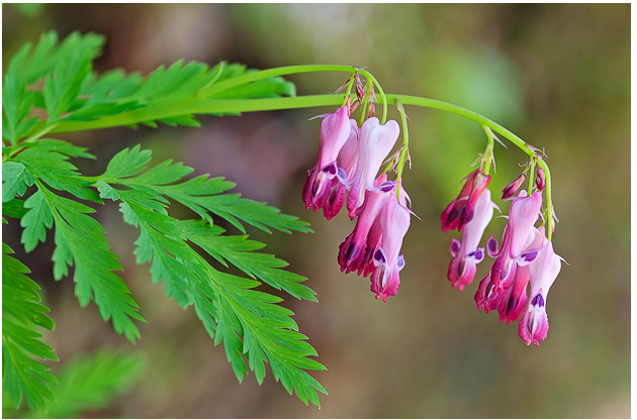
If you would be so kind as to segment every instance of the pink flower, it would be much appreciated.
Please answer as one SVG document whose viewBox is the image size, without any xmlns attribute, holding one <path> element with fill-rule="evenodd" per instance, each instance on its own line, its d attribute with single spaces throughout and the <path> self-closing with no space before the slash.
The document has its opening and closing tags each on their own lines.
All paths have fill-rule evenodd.
<svg viewBox="0 0 637 420">
<path fill-rule="evenodd" d="M 347 179 L 353 176 L 357 164 L 359 149 L 359 130 L 355 119 L 350 119 L 351 130 L 348 138 L 337 157 L 337 176 L 331 179 L 331 188 L 330 193 L 323 207 L 324 216 L 329 220 L 339 213 L 345 202 L 346 196 Z"/>
<path fill-rule="evenodd" d="M 522 191 L 514 200 L 511 206 L 508 223 L 505 228 L 502 243 L 502 249 L 498 252 L 498 242 L 493 236 L 487 241 L 487 250 L 490 256 L 496 259 L 489 273 L 481 282 L 474 298 L 479 309 L 484 309 L 487 313 L 494 309 L 498 310 L 501 322 L 506 318 L 508 324 L 519 317 L 526 299 L 526 286 L 529 277 L 528 273 L 524 267 L 537 258 L 540 242 L 534 224 L 538 217 L 542 201 L 541 194 L 535 191 L 530 197 L 526 197 L 526 191 Z"/>
<path fill-rule="evenodd" d="M 546 338 L 549 326 L 546 308 L 547 295 L 561 268 L 561 258 L 554 253 L 551 241 L 545 238 L 542 229 L 541 234 L 543 243 L 534 262 L 528 266 L 530 278 L 530 294 L 531 298 L 528 303 L 526 311 L 520 320 L 518 331 L 520 337 L 529 345 L 533 342 L 537 346 Z"/>
<path fill-rule="evenodd" d="M 486 227 L 492 218 L 495 205 L 491 200 L 490 196 L 490 192 L 487 188 L 480 196 L 476 203 L 474 217 L 465 227 L 462 232 L 461 241 L 453 239 L 450 248 L 451 253 L 453 257 L 448 269 L 448 278 L 452 283 L 452 287 L 458 286 L 459 290 L 462 291 L 464 287 L 473 281 L 476 271 L 476 265 L 484 259 L 484 248 L 478 248 L 479 243 Z"/>
<path fill-rule="evenodd" d="M 369 238 L 370 230 L 374 224 L 379 225 L 379 216 L 385 207 L 391 194 L 392 195 L 391 191 L 366 191 L 367 196 L 362 210 L 358 216 L 357 222 L 353 231 L 339 247 L 338 261 L 342 272 L 363 271 L 365 264 L 366 253 L 373 253 L 380 238 L 380 233 L 377 227 L 374 232 L 373 239 L 370 244 Z M 387 180 L 386 174 L 381 174 L 375 184 L 381 184 Z"/>
<path fill-rule="evenodd" d="M 393 120 L 388 121 L 385 125 L 381 125 L 377 117 L 371 117 L 366 120 L 361 127 L 359 149 L 359 155 L 356 170 L 352 179 L 349 179 L 350 184 L 350 189 L 347 199 L 347 208 L 351 219 L 355 218 L 361 210 L 365 197 L 365 190 L 373 190 L 377 188 L 374 185 L 374 181 L 383 161 L 392 149 L 398 137 L 400 130 L 397 122 Z M 390 186 L 382 185 L 379 188 L 387 189 Z M 386 184 L 393 184 L 391 181 Z"/>
<path fill-rule="evenodd" d="M 510 284 L 497 287 L 486 278 L 480 283 L 476 297 L 481 294 L 484 296 L 484 308 L 487 313 L 494 309 L 498 311 L 500 318 L 500 322 L 507 321 L 507 325 L 519 318 L 523 311 L 527 300 L 526 288 L 530 278 L 529 270 L 529 266 L 537 257 L 538 250 L 541 244 L 541 236 L 538 230 L 534 228 L 527 239 L 527 243 L 522 257 L 518 259 L 514 277 Z M 486 296 L 483 295 L 487 292 Z"/>
<path fill-rule="evenodd" d="M 401 187 L 400 196 L 400 203 L 393 194 L 389 198 L 385 207 L 380 216 L 380 224 L 382 231 L 382 236 L 380 242 L 380 246 L 373 252 L 373 261 L 375 268 L 371 276 L 371 285 L 370 290 L 376 294 L 376 300 L 381 296 L 385 303 L 389 296 L 393 296 L 397 294 L 397 290 L 400 282 L 399 276 L 399 272 L 406 265 L 403 256 L 399 254 L 403 239 L 410 225 L 410 216 L 411 212 L 406 206 L 406 194 Z"/>
<path fill-rule="evenodd" d="M 319 116 L 324 118 L 320 127 L 320 144 L 317 158 L 317 162 L 314 168 L 308 171 L 308 178 L 303 188 L 302 198 L 308 210 L 311 206 L 315 212 L 324 207 L 332 191 L 332 179 L 336 177 L 338 172 L 337 159 L 339 153 L 351 134 L 352 128 L 349 118 L 349 110 L 347 104 L 341 108 L 336 110 L 333 114 L 327 114 Z"/>
<path fill-rule="evenodd" d="M 490 181 L 490 176 L 483 173 L 481 169 L 478 169 L 469 175 L 458 197 L 448 205 L 441 215 L 442 230 L 446 232 L 457 228 L 461 232 L 466 224 L 470 222 L 474 216 L 474 208 L 478 198 L 486 188 Z"/>
</svg>

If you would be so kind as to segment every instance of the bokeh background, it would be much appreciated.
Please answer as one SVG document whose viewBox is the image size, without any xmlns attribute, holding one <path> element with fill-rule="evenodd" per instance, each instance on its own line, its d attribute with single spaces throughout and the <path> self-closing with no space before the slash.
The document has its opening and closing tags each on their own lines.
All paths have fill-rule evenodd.
<svg viewBox="0 0 637 420">
<path fill-rule="evenodd" d="M 473 298 L 477 282 L 460 292 L 446 280 L 451 235 L 440 231 L 439 213 L 458 192 L 458 185 L 485 144 L 481 126 L 441 111 L 409 107 L 412 167 L 403 180 L 417 214 L 403 246 L 406 262 L 398 295 L 383 304 L 369 292 L 369 280 L 340 273 L 336 260 L 338 247 L 354 226 L 343 213 L 331 221 L 304 209 L 300 196 L 307 169 L 313 166 L 318 142 L 318 121 L 306 119 L 332 109 L 265 112 L 225 118 L 202 117 L 202 128 L 112 129 L 63 137 L 86 146 L 101 160 L 91 166 L 76 162 L 87 174 L 98 173 L 115 152 L 138 143 L 153 150 L 156 162 L 171 157 L 195 168 L 195 174 L 222 175 L 237 183 L 236 190 L 249 198 L 266 202 L 310 222 L 316 234 L 251 234 L 269 245 L 266 250 L 290 262 L 290 269 L 309 278 L 306 284 L 318 292 L 319 304 L 286 299 L 285 303 L 329 370 L 314 374 L 330 394 L 321 398 L 321 409 L 303 404 L 268 376 L 260 387 L 251 374 L 239 385 L 221 347 L 214 347 L 192 310 L 183 311 L 165 297 L 162 285 L 152 285 L 146 266 L 136 266 L 132 254 L 135 231 L 123 224 L 115 206 L 99 209 L 98 216 L 116 253 L 123 256 L 124 276 L 149 323 L 141 326 L 143 340 L 133 347 L 101 320 L 95 306 L 79 308 L 70 278 L 56 283 L 51 279 L 51 243 L 42 244 L 30 255 L 18 254 L 42 284 L 57 327 L 46 339 L 56 350 L 62 361 L 106 347 L 138 353 L 148 365 L 131 390 L 115 398 L 107 409 L 85 414 L 90 417 L 265 418 L 433 418 L 605 418 L 630 417 L 630 52 L 630 5 L 590 4 L 543 5 L 415 4 L 160 4 L 126 5 L 51 4 L 29 9 L 3 8 L 3 64 L 26 40 L 35 41 L 43 30 L 56 29 L 62 37 L 75 30 L 105 34 L 109 41 L 95 67 L 102 72 L 116 67 L 146 73 L 182 58 L 214 64 L 224 59 L 257 68 L 316 63 L 366 66 L 387 91 L 449 101 L 489 116 L 547 153 L 553 179 L 554 202 L 559 222 L 554 239 L 555 251 L 567 260 L 547 300 L 551 331 L 539 348 L 527 346 L 517 337 L 517 324 L 500 324 L 496 313 L 477 312 Z M 513 147 L 496 147 L 497 173 L 490 185 L 494 195 L 518 175 L 525 157 Z M 331 93 L 345 82 L 344 74 L 291 76 L 301 94 Z M 19 225 L 3 226 L 3 240 L 19 251 Z M 499 238 L 506 221 L 496 218 L 486 232 Z M 490 264 L 478 265 L 478 280 L 487 273 Z"/>
</svg>

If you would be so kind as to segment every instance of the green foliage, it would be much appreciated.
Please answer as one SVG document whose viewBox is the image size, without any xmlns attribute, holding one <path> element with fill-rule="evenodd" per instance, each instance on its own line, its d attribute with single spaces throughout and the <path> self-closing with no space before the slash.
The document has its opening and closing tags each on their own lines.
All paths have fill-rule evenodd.
<svg viewBox="0 0 637 420">
<path fill-rule="evenodd" d="M 102 197 L 120 201 L 120 209 L 125 222 L 139 228 L 141 233 L 137 240 L 135 253 L 138 263 L 149 263 L 154 282 L 164 282 L 167 296 L 172 297 L 182 307 L 193 305 L 197 314 L 216 344 L 224 341 L 228 359 L 240 381 L 248 368 L 255 371 L 257 381 L 262 382 L 265 372 L 264 361 L 269 359 L 275 379 L 280 380 L 289 392 L 294 388 L 300 399 L 318 404 L 317 390 L 325 393 L 325 389 L 302 369 L 325 369 L 322 365 L 306 356 L 316 356 L 314 349 L 304 341 L 307 337 L 297 332 L 297 326 L 291 318 L 292 312 L 276 305 L 282 299 L 253 289 L 261 282 L 235 276 L 215 269 L 188 243 L 195 244 L 227 267 L 229 262 L 251 277 L 262 281 L 297 298 L 315 300 L 313 291 L 300 283 L 305 278 L 280 269 L 287 264 L 271 255 L 256 253 L 264 245 L 245 236 L 224 235 L 224 229 L 211 224 L 209 212 L 225 218 L 242 229 L 241 220 L 267 231 L 271 228 L 286 232 L 293 230 L 308 231 L 307 225 L 293 217 L 281 215 L 278 210 L 241 198 L 236 194 L 221 194 L 233 185 L 220 178 L 210 179 L 206 176 L 178 182 L 193 169 L 167 160 L 143 172 L 151 154 L 137 147 L 120 152 L 112 159 L 103 175 L 95 178 Z M 177 220 L 167 214 L 167 197 L 179 202 L 202 216 L 201 220 Z M 224 197 L 221 204 L 214 202 L 218 197 Z M 244 356 L 249 358 L 247 366 Z"/>
<path fill-rule="evenodd" d="M 14 251 L 3 243 L 2 273 L 2 343 L 3 365 L 3 391 L 16 408 L 20 405 L 24 396 L 30 409 L 41 409 L 46 407 L 46 402 L 52 397 L 50 385 L 57 382 L 56 378 L 49 372 L 49 368 L 36 359 L 58 360 L 52 349 L 39 339 L 43 336 L 35 330 L 39 327 L 53 331 L 54 323 L 46 314 L 49 310 L 42 304 L 38 291 L 40 287 L 26 275 L 31 271 L 16 259 L 10 256 Z"/>
<path fill-rule="evenodd" d="M 78 418 L 87 411 L 100 409 L 105 407 L 113 397 L 128 390 L 139 376 L 144 367 L 143 361 L 139 356 L 131 354 L 121 354 L 117 352 L 103 350 L 93 355 L 84 355 L 76 356 L 63 366 L 58 373 L 59 384 L 51 389 L 53 397 L 46 410 L 41 409 L 30 412 L 18 411 L 7 405 L 3 405 L 3 416 L 15 418 Z"/>
<path fill-rule="evenodd" d="M 138 146 L 116 153 L 101 176 L 83 176 L 70 159 L 96 159 L 85 149 L 57 139 L 43 138 L 53 132 L 74 131 L 74 124 L 91 122 L 113 126 L 156 125 L 157 121 L 170 125 L 199 126 L 192 112 L 179 112 L 183 105 L 203 100 L 267 98 L 295 94 L 294 85 L 277 77 L 217 89 L 215 93 L 201 98 L 199 93 L 215 84 L 255 72 L 241 65 L 221 63 L 211 68 L 201 63 L 179 61 L 167 68 L 162 66 L 146 77 L 115 70 L 99 75 L 92 70 L 92 62 L 99 54 L 105 39 L 98 35 L 73 33 L 60 43 L 55 32 L 44 33 L 36 45 L 27 43 L 10 59 L 3 81 L 3 215 L 20 220 L 24 250 L 30 252 L 47 239 L 48 230 L 54 229 L 53 275 L 57 281 L 72 274 L 81 307 L 93 301 L 105 321 L 111 321 L 116 332 L 133 342 L 141 338 L 136 322 L 145 322 L 137 303 L 120 275 L 119 256 L 112 252 L 99 222 L 90 215 L 107 200 L 118 201 L 124 222 L 139 229 L 134 252 L 138 264 L 148 264 L 153 282 L 163 282 L 167 296 L 184 308 L 192 306 L 216 346 L 223 342 L 230 363 L 239 381 L 252 369 L 259 384 L 265 376 L 265 363 L 269 362 L 275 379 L 306 403 L 319 404 L 318 393 L 326 390 L 305 371 L 325 368 L 312 358 L 316 353 L 291 317 L 293 313 L 279 304 L 283 299 L 254 289 L 265 283 L 296 298 L 315 301 L 315 293 L 302 283 L 306 278 L 285 270 L 287 263 L 269 254 L 258 252 L 265 245 L 246 236 L 247 225 L 268 232 L 312 232 L 306 223 L 269 206 L 227 192 L 235 186 L 222 178 L 199 177 L 188 178 L 193 169 L 170 160 L 149 167 L 151 152 Z M 24 397 L 35 415 L 48 408 L 49 416 L 73 416 L 90 407 L 100 407 L 135 363 L 104 355 L 72 365 L 60 374 L 60 385 L 39 359 L 57 360 L 52 350 L 42 342 L 36 328 L 54 329 L 39 298 L 36 284 L 23 275 L 29 270 L 7 254 L 13 252 L 5 246 L 3 264 L 3 391 L 17 408 Z M 196 219 L 182 221 L 169 215 L 170 203 L 179 203 L 192 211 Z M 233 236 L 214 223 L 217 218 L 223 219 L 242 233 Z"/>
</svg>

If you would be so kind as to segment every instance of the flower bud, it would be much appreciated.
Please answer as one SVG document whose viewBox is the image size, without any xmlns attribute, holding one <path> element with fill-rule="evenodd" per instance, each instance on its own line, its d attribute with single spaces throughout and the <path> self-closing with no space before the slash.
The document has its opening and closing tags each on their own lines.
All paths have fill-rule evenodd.
<svg viewBox="0 0 637 420">
<path fill-rule="evenodd" d="M 545 179 L 544 170 L 540 167 L 539 166 L 536 170 L 536 178 L 535 183 L 536 181 L 536 186 L 540 192 L 545 188 Z"/>
<path fill-rule="evenodd" d="M 502 190 L 502 200 L 506 200 L 514 196 L 524 181 L 525 180 L 525 176 L 526 175 L 522 174 L 519 176 Z"/>
</svg>

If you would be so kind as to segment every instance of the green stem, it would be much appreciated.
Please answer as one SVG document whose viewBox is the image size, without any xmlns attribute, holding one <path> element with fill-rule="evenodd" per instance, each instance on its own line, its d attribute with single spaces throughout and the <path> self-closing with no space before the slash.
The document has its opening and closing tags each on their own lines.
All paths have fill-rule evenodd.
<svg viewBox="0 0 637 420">
<path fill-rule="evenodd" d="M 400 100 L 396 99 L 396 104 L 399 111 L 401 117 L 401 121 L 403 137 L 403 143 L 401 152 L 399 157 L 396 171 L 397 175 L 397 180 L 399 184 L 402 178 L 402 174 L 405 166 L 408 154 L 409 142 L 409 134 L 407 121 L 407 117 L 403 106 Z"/>
<path fill-rule="evenodd" d="M 365 89 L 365 94 L 362 101 L 361 115 L 360 118 L 359 127 L 362 127 L 363 123 L 367 117 L 367 115 L 370 97 L 372 94 L 372 83 L 371 79 L 367 79 L 367 85 Z"/>
<path fill-rule="evenodd" d="M 499 124 L 477 113 L 455 105 L 441 101 L 425 98 L 404 95 L 388 94 L 386 96 L 389 101 L 399 99 L 404 105 L 413 105 L 436 109 L 449 112 L 469 119 L 489 128 L 495 132 L 501 134 L 531 157 L 535 157 L 534 149 L 528 145 L 525 141 L 510 131 Z"/>
<path fill-rule="evenodd" d="M 387 116 L 387 97 L 384 92 L 381 86 L 373 76 L 368 72 L 359 68 L 359 73 L 363 74 L 368 80 L 371 80 L 378 90 L 381 97 L 381 101 L 383 105 L 383 112 L 381 122 L 381 124 L 385 124 Z"/>
<path fill-rule="evenodd" d="M 546 207 L 547 210 L 546 215 L 547 220 L 546 221 L 547 230 L 546 234 L 549 241 L 551 241 L 554 227 L 553 210 L 552 198 L 551 191 L 551 177 L 549 167 L 543 159 L 539 158 L 537 161 L 537 165 L 543 169 L 544 173 L 545 180 L 546 202 L 547 202 Z"/>
<path fill-rule="evenodd" d="M 482 125 L 482 127 L 487 135 L 488 141 L 487 147 L 482 157 L 482 170 L 485 175 L 489 175 L 490 171 L 491 164 L 493 160 L 494 136 L 492 131 L 486 126 Z"/>
<path fill-rule="evenodd" d="M 93 121 L 75 122 L 71 121 L 67 122 L 61 121 L 49 133 L 62 133 L 133 125 L 147 121 L 151 121 L 191 114 L 237 114 L 245 112 L 307 108 L 335 105 L 340 105 L 342 101 L 342 95 L 308 95 L 310 96 L 258 99 L 192 99 L 164 104 L 152 105 L 115 115 L 101 118 Z"/>
<path fill-rule="evenodd" d="M 6 155 L 3 155 L 3 163 L 8 159 L 13 158 L 18 154 L 25 148 L 25 144 L 33 143 L 39 139 L 46 134 L 50 132 L 55 128 L 57 124 L 53 124 L 48 126 L 42 125 L 39 130 L 17 145 L 12 149 L 10 154 L 8 158 Z"/>
<path fill-rule="evenodd" d="M 349 81 L 347 85 L 346 92 L 343 99 L 341 106 L 341 108 L 346 105 L 347 102 L 350 97 L 351 93 L 351 89 L 353 85 L 355 82 L 355 78 L 352 76 Z"/>
<path fill-rule="evenodd" d="M 534 176 L 535 168 L 535 159 L 531 159 L 530 163 L 529 172 L 529 179 L 528 194 L 529 196 L 532 194 L 534 183 L 535 185 L 535 174 Z"/>
</svg>

